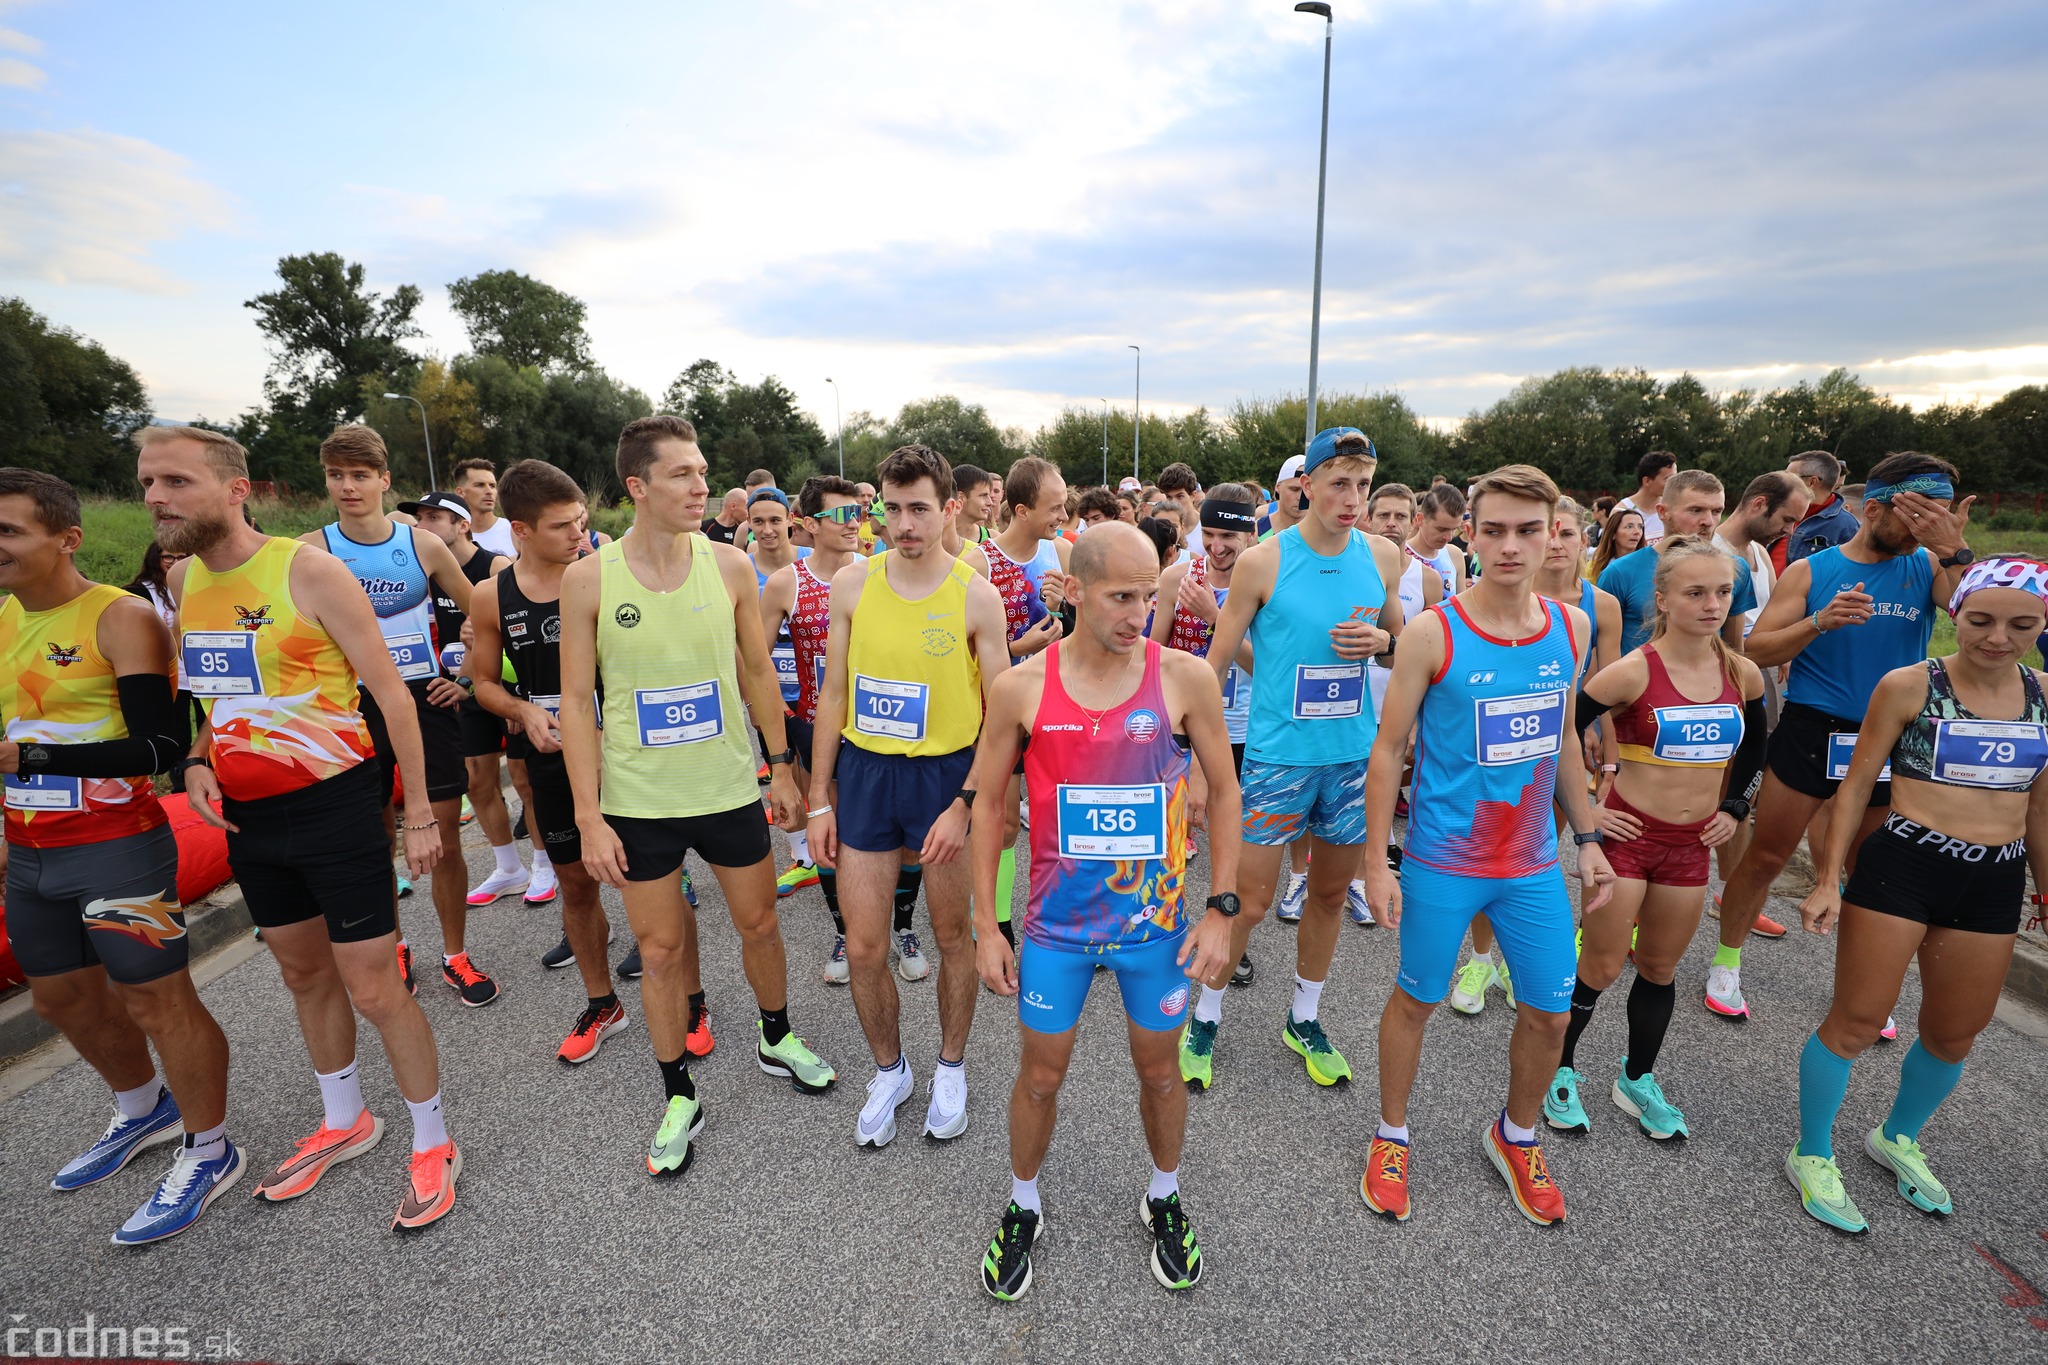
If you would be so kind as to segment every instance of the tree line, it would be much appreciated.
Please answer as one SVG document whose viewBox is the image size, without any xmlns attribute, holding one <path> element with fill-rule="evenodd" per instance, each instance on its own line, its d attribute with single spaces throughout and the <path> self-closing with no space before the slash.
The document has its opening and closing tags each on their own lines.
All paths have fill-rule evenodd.
<svg viewBox="0 0 2048 1365">
<path fill-rule="evenodd" d="M 546 458 L 609 499 L 615 436 L 624 423 L 657 409 L 649 395 L 608 375 L 592 359 L 583 301 L 515 270 L 488 270 L 447 286 L 471 349 L 446 359 L 418 349 L 421 288 L 407 283 L 384 295 L 368 289 L 363 267 L 333 252 L 282 257 L 275 287 L 245 302 L 272 354 L 261 404 L 219 426 L 250 449 L 253 474 L 310 494 L 320 486 L 317 444 L 340 421 L 366 420 L 387 438 L 397 484 L 424 486 L 428 472 L 421 409 L 439 471 L 464 458 Z M 1424 421 L 1398 392 L 1324 392 L 1317 422 L 1366 430 L 1380 450 L 1379 479 L 1426 486 L 1436 473 L 1461 481 L 1508 462 L 1536 464 L 1569 490 L 1629 490 L 1641 455 L 1663 449 L 1737 487 L 1803 449 L 1829 449 L 1857 476 L 1889 450 L 1920 449 L 1954 462 L 1971 490 L 2048 493 L 2048 386 L 2021 386 L 1991 404 L 1945 403 L 1915 412 L 1843 370 L 1774 390 L 1711 391 L 1689 373 L 1663 380 L 1643 370 L 1579 367 L 1532 379 L 1445 430 Z M 846 415 L 843 432 L 829 432 L 774 375 L 747 382 L 713 359 L 698 359 L 678 374 L 658 402 L 696 424 L 716 489 L 738 485 L 749 470 L 767 467 L 785 488 L 840 466 L 840 439 L 848 477 L 867 478 L 890 448 L 915 441 L 933 446 L 955 461 L 999 470 L 1026 453 L 1056 462 L 1070 483 L 1087 485 L 1131 473 L 1133 429 L 1129 410 L 1070 407 L 1036 431 L 999 426 L 983 407 L 948 394 L 907 403 L 891 418 L 863 410 Z M 0 299 L 0 448 L 8 461 L 57 472 L 85 487 L 121 493 L 133 482 L 127 435 L 150 418 L 146 391 L 132 368 L 91 341 L 47 320 L 18 299 Z M 1299 393 L 1145 416 L 1138 436 L 1142 477 L 1183 461 L 1208 485 L 1232 480 L 1271 483 L 1284 459 L 1302 449 L 1307 400 Z"/>
</svg>

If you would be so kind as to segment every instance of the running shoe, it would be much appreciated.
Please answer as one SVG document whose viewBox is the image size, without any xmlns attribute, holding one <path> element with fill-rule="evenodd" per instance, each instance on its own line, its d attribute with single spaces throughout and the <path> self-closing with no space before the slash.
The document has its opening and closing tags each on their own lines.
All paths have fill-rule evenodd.
<svg viewBox="0 0 2048 1365">
<path fill-rule="evenodd" d="M 1753 935 L 1768 939 L 1783 939 L 1787 933 L 1787 927 L 1765 914 L 1759 913 L 1751 931 Z"/>
<path fill-rule="evenodd" d="M 1275 912 L 1276 918 L 1285 923 L 1298 923 L 1302 915 L 1306 894 L 1306 874 L 1292 874 Z"/>
<path fill-rule="evenodd" d="M 1179 1062 L 1182 1079 L 1190 1088 L 1205 1091 L 1211 1086 L 1213 1078 L 1213 1050 L 1218 1024 L 1192 1018 L 1184 1028 L 1179 1051 Z"/>
<path fill-rule="evenodd" d="M 1004 1211 L 996 1234 L 983 1258 L 980 1277 L 983 1288 L 993 1297 L 1006 1302 L 1018 1301 L 1030 1289 L 1033 1278 L 1032 1252 L 1046 1225 L 1041 1212 L 1025 1210 L 1012 1201 Z"/>
<path fill-rule="evenodd" d="M 1885 1024 L 1880 1031 L 1879 1037 L 1881 1041 L 1895 1041 L 1898 1036 L 1898 1030 L 1894 1016 L 1888 1014 Z"/>
<path fill-rule="evenodd" d="M 702 1131 L 705 1121 L 703 1107 L 698 1098 L 677 1096 L 669 1098 L 663 1119 L 647 1152 L 646 1165 L 649 1175 L 659 1178 L 680 1176 L 693 1162 L 695 1154 L 693 1140 Z"/>
<path fill-rule="evenodd" d="M 680 879 L 680 887 L 688 905 L 694 908 L 698 906 L 698 896 L 694 889 L 694 885 L 688 870 L 686 866 L 681 870 Z"/>
<path fill-rule="evenodd" d="M 393 1229 L 416 1230 L 437 1221 L 452 1210 L 456 1196 L 456 1184 L 462 1170 L 462 1154 L 453 1141 L 449 1140 L 429 1150 L 411 1153 L 406 1191 L 394 1216 Z"/>
<path fill-rule="evenodd" d="M 963 1066 L 935 1065 L 929 1089 L 930 1098 L 923 1136 L 941 1140 L 949 1140 L 963 1134 L 968 1125 L 967 1093 Z"/>
<path fill-rule="evenodd" d="M 383 1122 L 365 1109 L 348 1128 L 336 1129 L 323 1125 L 308 1137 L 298 1142 L 292 1155 L 256 1186 L 254 1197 L 270 1202 L 283 1202 L 300 1196 L 311 1190 L 332 1165 L 364 1155 L 379 1144 L 384 1128 Z"/>
<path fill-rule="evenodd" d="M 416 997 L 417 993 L 417 983 L 414 975 L 412 954 L 408 944 L 401 939 L 396 946 L 397 959 L 403 982 L 408 992 Z"/>
<path fill-rule="evenodd" d="M 1582 1134 L 1590 1132 L 1590 1124 L 1579 1095 L 1580 1075 L 1572 1068 L 1560 1066 L 1545 1094 L 1543 1111 L 1546 1122 L 1552 1128 L 1563 1132 Z"/>
<path fill-rule="evenodd" d="M 1504 959 L 1495 965 L 1495 982 L 1502 991 L 1505 1005 L 1512 1009 L 1518 1009 L 1513 983 L 1509 967 Z"/>
<path fill-rule="evenodd" d="M 1683 1113 L 1667 1099 L 1653 1073 L 1647 1072 L 1640 1078 L 1630 1079 L 1627 1073 L 1627 1059 L 1624 1055 L 1621 1070 L 1613 1085 L 1611 1096 L 1616 1106 L 1637 1119 L 1644 1132 L 1653 1139 L 1661 1141 L 1689 1137 L 1689 1130 Z"/>
<path fill-rule="evenodd" d="M 460 824 L 465 825 L 470 824 L 475 818 L 475 812 L 468 797 L 466 795 L 461 798 L 460 811 Z"/>
<path fill-rule="evenodd" d="M 176 1235 L 193 1225 L 208 1207 L 238 1181 L 246 1168 L 242 1152 L 229 1141 L 220 1157 L 200 1159 L 189 1149 L 181 1146 L 171 1167 L 156 1190 L 112 1236 L 114 1245 L 139 1245 Z"/>
<path fill-rule="evenodd" d="M 928 958 L 923 954 L 919 940 L 914 930 L 907 929 L 896 932 L 897 973 L 907 982 L 915 982 L 924 979 L 930 974 L 931 968 Z"/>
<path fill-rule="evenodd" d="M 707 1007 L 698 1011 L 686 1037 L 686 1052 L 690 1057 L 700 1059 L 711 1054 L 715 1044 L 709 1021 L 709 1012 Z"/>
<path fill-rule="evenodd" d="M 1868 1224 L 1846 1192 L 1839 1168 L 1832 1159 L 1800 1156 L 1796 1146 L 1785 1159 L 1784 1170 L 1787 1178 L 1800 1193 L 1803 1208 L 1810 1216 L 1826 1225 L 1847 1233 L 1862 1233 L 1868 1231 Z"/>
<path fill-rule="evenodd" d="M 523 902 L 530 906 L 541 906 L 553 902 L 559 890 L 558 875 L 550 862 L 537 868 L 531 873 L 529 884 L 523 895 Z"/>
<path fill-rule="evenodd" d="M 1397 818 L 1405 819 L 1409 817 L 1410 811 L 1410 803 L 1407 795 L 1404 790 L 1397 798 L 1395 812 Z"/>
<path fill-rule="evenodd" d="M 1750 1014 L 1741 989 L 1739 969 L 1715 965 L 1711 967 L 1707 981 L 1704 1002 L 1709 1010 L 1721 1016 L 1746 1022 Z"/>
<path fill-rule="evenodd" d="M 1518 1207 L 1531 1221 L 1542 1227 L 1564 1223 L 1566 1212 L 1562 1196 L 1550 1175 L 1540 1142 L 1516 1143 L 1506 1139 L 1502 1126 L 1503 1117 L 1492 1122 L 1484 1133 L 1483 1140 L 1489 1159 L 1508 1185 Z"/>
<path fill-rule="evenodd" d="M 64 1165 L 51 1181 L 51 1188 L 61 1191 L 76 1190 L 113 1176 L 148 1147 L 180 1140 L 184 1132 L 181 1113 L 167 1088 L 160 1086 L 158 1100 L 150 1114 L 132 1120 L 116 1112 L 103 1133 L 88 1149 Z"/>
<path fill-rule="evenodd" d="M 1368 1208 L 1397 1222 L 1407 1221 L 1410 1213 L 1408 1193 L 1408 1163 L 1410 1148 L 1407 1142 L 1375 1135 L 1369 1150 L 1367 1166 L 1360 1184 L 1361 1197 Z"/>
<path fill-rule="evenodd" d="M 443 982 L 457 991 L 464 1005 L 473 1008 L 488 1005 L 498 998 L 499 988 L 489 976 L 474 967 L 466 951 L 444 962 L 442 972 Z"/>
<path fill-rule="evenodd" d="M 818 885 L 820 880 L 818 869 L 810 862 L 796 862 L 777 878 L 777 898 L 785 898 L 804 888 Z"/>
<path fill-rule="evenodd" d="M 586 1005 L 568 1036 L 558 1050 L 558 1059 L 565 1063 L 579 1064 L 596 1057 L 604 1038 L 627 1028 L 627 1017 L 621 1004 L 615 1001 L 608 1006 Z"/>
<path fill-rule="evenodd" d="M 531 875 L 522 869 L 515 872 L 495 870 L 476 887 L 467 893 L 466 904 L 472 907 L 486 906 L 505 896 L 522 892 L 531 884 Z"/>
<path fill-rule="evenodd" d="M 826 984 L 846 985 L 849 980 L 850 970 L 846 954 L 846 943 L 844 934 L 835 934 L 833 946 L 823 973 L 823 979 Z"/>
<path fill-rule="evenodd" d="M 1241 955 L 1240 961 L 1233 970 L 1229 985 L 1241 988 L 1251 986 L 1255 975 L 1255 966 L 1248 953 Z"/>
<path fill-rule="evenodd" d="M 396 894 L 399 899 L 409 898 L 414 892 L 414 884 L 402 869 L 396 872 Z"/>
<path fill-rule="evenodd" d="M 764 786 L 769 785 L 771 781 L 769 766 L 765 762 L 757 765 L 757 783 Z"/>
<path fill-rule="evenodd" d="M 761 1070 L 767 1074 L 789 1078 L 798 1091 L 812 1094 L 821 1093 L 830 1088 L 836 1079 L 836 1071 L 817 1057 L 794 1031 L 786 1032 L 781 1042 L 770 1044 L 765 1040 L 764 1026 L 757 1020 L 757 1062 Z"/>
<path fill-rule="evenodd" d="M 1178 1291 L 1193 1288 L 1202 1279 L 1203 1257 L 1177 1192 L 1164 1198 L 1146 1197 L 1140 1201 L 1140 1217 L 1154 1240 L 1150 1261 L 1153 1276 L 1166 1289 Z"/>
<path fill-rule="evenodd" d="M 575 953 L 565 935 L 556 947 L 544 954 L 540 960 L 543 966 L 551 970 L 565 968 L 576 963 Z M 608 946 L 616 939 L 616 927 L 608 925 L 607 940 Z"/>
<path fill-rule="evenodd" d="M 1467 962 L 1457 978 L 1449 995 L 1449 1003 L 1452 1009 L 1465 1015 L 1477 1015 L 1484 1010 L 1488 989 L 1495 981 L 1495 968 L 1491 959 L 1473 958 Z"/>
<path fill-rule="evenodd" d="M 1894 1174 L 1900 1195 L 1923 1212 L 1945 1215 L 1953 1213 L 1952 1200 L 1946 1188 L 1932 1173 L 1916 1140 L 1902 1137 L 1895 1140 L 1886 1138 L 1881 1126 L 1870 1130 L 1864 1144 L 1867 1156 Z"/>
<path fill-rule="evenodd" d="M 1352 1074 L 1347 1062 L 1328 1040 L 1317 1019 L 1297 1021 L 1290 1017 L 1283 1032 L 1283 1039 L 1289 1047 L 1303 1058 L 1309 1076 L 1317 1085 L 1327 1087 L 1350 1081 Z"/>
<path fill-rule="evenodd" d="M 644 970 L 639 947 L 636 941 L 632 948 L 617 966 L 616 973 L 619 978 L 627 980 L 636 980 L 642 978 Z"/>
<path fill-rule="evenodd" d="M 857 1118 L 856 1139 L 859 1146 L 885 1147 L 896 1135 L 895 1111 L 914 1091 L 914 1075 L 905 1061 L 896 1071 L 878 1071 L 867 1086 L 866 1099 Z"/>
<path fill-rule="evenodd" d="M 1351 920 L 1356 924 L 1369 927 L 1375 924 L 1362 882 L 1354 880 L 1348 885 L 1346 895 L 1346 907 Z"/>
</svg>

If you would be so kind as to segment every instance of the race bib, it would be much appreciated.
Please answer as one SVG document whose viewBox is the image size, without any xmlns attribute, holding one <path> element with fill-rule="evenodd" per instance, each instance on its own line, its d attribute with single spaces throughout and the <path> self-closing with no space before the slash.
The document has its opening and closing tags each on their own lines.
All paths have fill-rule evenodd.
<svg viewBox="0 0 2048 1365">
<path fill-rule="evenodd" d="M 776 644 L 771 650 L 771 658 L 774 663 L 781 694 L 785 702 L 794 702 L 800 694 L 800 678 L 797 660 L 793 644 L 785 642 Z"/>
<path fill-rule="evenodd" d="M 1227 670 L 1222 683 L 1222 701 L 1224 709 L 1228 711 L 1236 709 L 1239 688 L 1240 672 L 1237 666 L 1233 664 Z"/>
<path fill-rule="evenodd" d="M 1936 721 L 1932 772 L 1937 781 L 1959 785 L 1995 788 L 2015 788 L 2029 785 L 2048 765 L 2048 727 L 2032 723 L 1953 719 Z"/>
<path fill-rule="evenodd" d="M 1828 738 L 1827 773 L 1829 780 L 1840 781 L 1847 777 L 1858 735 L 1854 732 L 1842 733 L 1831 733 Z M 1889 782 L 1892 777 L 1891 765 L 1888 760 L 1883 766 L 1876 781 Z"/>
<path fill-rule="evenodd" d="M 1358 716 L 1363 710 L 1365 687 L 1364 663 L 1360 662 L 1297 666 L 1293 714 L 1294 719 L 1330 719 Z"/>
<path fill-rule="evenodd" d="M 1166 847 L 1166 790 L 1163 784 L 1124 786 L 1058 785 L 1056 806 L 1061 857 L 1076 860 L 1142 860 L 1162 857 Z"/>
<path fill-rule="evenodd" d="M 52 812 L 75 812 L 83 809 L 82 784 L 80 777 L 43 774 L 25 778 L 16 774 L 6 774 L 5 779 L 5 804 L 8 808 L 25 811 Z"/>
<path fill-rule="evenodd" d="M 544 709 L 554 721 L 559 722 L 561 705 L 561 699 L 559 695 L 535 696 L 527 698 L 531 703 Z"/>
<path fill-rule="evenodd" d="M 722 700 L 718 683 L 713 681 L 666 689 L 636 689 L 634 695 L 641 745 L 645 747 L 662 747 L 707 741 L 723 734 Z"/>
<path fill-rule="evenodd" d="M 386 646 L 402 680 L 410 681 L 429 679 L 438 674 L 438 657 L 424 633 L 414 632 L 384 637 Z"/>
<path fill-rule="evenodd" d="M 926 684 L 882 679 L 856 674 L 854 678 L 852 711 L 856 733 L 911 742 L 922 740 L 926 733 L 929 688 Z"/>
<path fill-rule="evenodd" d="M 1656 736 L 1652 751 L 1655 757 L 1669 763 L 1720 764 L 1731 759 L 1740 743 L 1743 731 L 1742 717 L 1736 707 L 1726 702 L 1655 708 Z"/>
<path fill-rule="evenodd" d="M 1476 699 L 1477 760 L 1481 766 L 1504 766 L 1540 758 L 1560 752 L 1567 694 L 1563 689 L 1506 698 Z"/>
<path fill-rule="evenodd" d="M 187 631 L 181 639 L 181 657 L 190 691 L 197 697 L 251 696 L 262 694 L 262 680 L 254 649 L 254 636 L 244 631 L 207 632 Z"/>
</svg>

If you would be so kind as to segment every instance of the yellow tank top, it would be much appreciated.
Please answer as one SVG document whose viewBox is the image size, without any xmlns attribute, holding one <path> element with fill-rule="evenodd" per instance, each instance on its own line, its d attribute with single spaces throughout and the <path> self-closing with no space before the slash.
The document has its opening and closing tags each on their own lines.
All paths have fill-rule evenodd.
<svg viewBox="0 0 2048 1365">
<path fill-rule="evenodd" d="M 234 800 L 254 800 L 298 790 L 346 771 L 373 756 L 371 737 L 357 706 L 358 676 L 341 648 L 322 626 L 298 613 L 288 583 L 295 555 L 311 548 L 290 538 L 272 537 L 244 564 L 216 576 L 196 557 L 189 562 L 179 614 L 179 651 L 191 691 L 207 708 L 212 728 L 211 758 L 224 795 Z"/>
<path fill-rule="evenodd" d="M 121 588 L 96 583 L 71 601 L 47 611 L 29 612 L 12 596 L 0 603 L 0 714 L 8 741 L 74 744 L 129 738 L 129 732 L 119 705 L 114 668 L 98 649 L 97 633 L 101 616 L 110 604 L 129 595 Z M 148 777 L 86 778 L 45 775 L 28 779 L 9 774 L 5 780 L 5 831 L 8 842 L 33 847 L 59 847 L 101 842 L 147 831 L 167 821 Z"/>
<path fill-rule="evenodd" d="M 606 700 L 606 723 L 602 732 L 602 812 L 634 818 L 687 818 L 732 810 L 760 800 L 744 700 L 737 678 L 734 605 L 724 585 L 709 538 L 691 534 L 692 565 L 683 585 L 668 593 L 655 592 L 639 582 L 625 562 L 625 539 L 597 549 L 601 572 L 596 654 Z"/>
<path fill-rule="evenodd" d="M 866 562 L 866 578 L 852 617 L 848 648 L 847 719 L 843 736 L 871 753 L 921 756 L 951 754 L 976 743 L 983 712 L 979 668 L 970 644 L 965 612 L 968 588 L 976 575 L 964 561 L 956 559 L 940 587 L 925 599 L 906 600 L 889 585 L 887 570 L 894 551 L 884 551 Z"/>
</svg>

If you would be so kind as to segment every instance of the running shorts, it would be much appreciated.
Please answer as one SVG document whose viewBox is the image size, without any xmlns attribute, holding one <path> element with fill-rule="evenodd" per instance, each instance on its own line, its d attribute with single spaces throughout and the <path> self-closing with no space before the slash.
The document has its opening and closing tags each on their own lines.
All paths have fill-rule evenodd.
<svg viewBox="0 0 2048 1365">
<path fill-rule="evenodd" d="M 1634 816 L 1643 826 L 1642 833 L 1630 840 L 1605 839 L 1601 845 L 1617 878 L 1642 881 L 1652 885 L 1679 887 L 1704 887 L 1709 881 L 1710 852 L 1700 841 L 1700 834 L 1713 817 L 1686 824 L 1666 822 L 1633 806 L 1611 787 L 1604 803 L 1608 809 Z"/>
<path fill-rule="evenodd" d="M 527 809 L 530 831 L 539 835 L 551 862 L 557 865 L 581 862 L 582 848 L 571 785 L 562 755 L 533 753 L 526 761 L 530 799 Z"/>
<path fill-rule="evenodd" d="M 507 737 L 507 727 L 503 718 L 487 710 L 472 697 L 464 700 L 456 710 L 461 733 L 464 756 L 469 758 L 492 757 L 503 751 Z"/>
<path fill-rule="evenodd" d="M 429 803 L 458 800 L 467 793 L 468 783 L 462 724 L 457 709 L 433 704 L 426 700 L 424 684 L 409 684 L 420 727 Z M 384 804 L 390 804 L 398 785 L 399 769 L 385 720 L 371 692 L 360 691 L 361 710 L 372 736 L 376 768 L 383 777 Z"/>
<path fill-rule="evenodd" d="M 367 761 L 334 776 L 294 791 L 250 801 L 223 800 L 223 815 L 238 828 L 227 833 L 228 861 L 258 928 L 284 927 L 324 915 L 333 942 L 366 942 L 397 932 L 396 887 L 391 836 L 383 823 L 386 787 L 382 768 Z"/>
<path fill-rule="evenodd" d="M 1361 845 L 1367 840 L 1364 798 L 1367 764 L 1362 762 L 1309 766 L 1275 764 L 1247 757 L 1241 769 L 1244 842 L 1265 846 L 1292 844 L 1306 832 L 1334 845 Z"/>
<path fill-rule="evenodd" d="M 605 814 L 604 818 L 623 844 L 627 881 L 641 882 L 660 880 L 676 873 L 693 849 L 710 865 L 728 867 L 750 867 L 771 856 L 768 820 L 758 799 L 726 811 L 699 816 L 647 818 Z"/>
<path fill-rule="evenodd" d="M 1891 812 L 1863 843 L 1843 898 L 1844 902 L 1941 929 L 2003 935 L 2017 934 L 2026 890 L 2026 849 L 2024 837 L 2002 848 L 1964 842 Z"/>
<path fill-rule="evenodd" d="M 1023 1026 L 1041 1034 L 1063 1034 L 1077 1026 L 1096 968 L 1105 968 L 1115 975 L 1126 1016 L 1140 1028 L 1157 1032 L 1176 1030 L 1183 1024 L 1189 1000 L 1190 982 L 1177 958 L 1186 939 L 1185 932 L 1131 946 L 1101 951 L 1080 951 L 1048 946 L 1027 935 L 1021 940 L 1018 959 L 1019 1013 Z"/>
<path fill-rule="evenodd" d="M 1404 912 L 1400 923 L 1399 988 L 1422 1003 L 1435 1005 L 1445 997 L 1470 923 L 1477 913 L 1487 914 L 1509 967 L 1518 1003 L 1548 1013 L 1566 1012 L 1578 974 L 1572 908 L 1561 870 L 1556 866 L 1518 878 L 1493 879 L 1442 872 L 1405 859 L 1398 874 Z"/>
<path fill-rule="evenodd" d="M 1820 801 L 1831 799 L 1841 784 L 1839 779 L 1830 776 L 1830 734 L 1855 734 L 1860 728 L 1860 721 L 1835 717 L 1808 706 L 1788 701 L 1783 704 L 1780 718 L 1768 741 L 1767 769 L 1790 789 Z M 1871 809 L 1890 806 L 1890 781 L 1876 782 L 1867 804 Z"/>
<path fill-rule="evenodd" d="M 25 974 L 34 977 L 52 976 L 100 965 L 115 982 L 137 986 L 185 969 L 190 958 L 185 919 L 177 891 L 177 843 L 168 825 L 114 839 L 64 847 L 39 848 L 11 843 L 5 882 L 7 939 Z"/>
<path fill-rule="evenodd" d="M 835 770 L 837 787 L 834 801 L 840 843 L 859 852 L 894 853 L 901 849 L 920 850 L 936 820 L 953 804 L 970 772 L 974 753 L 972 746 L 944 755 L 889 755 L 872 753 L 849 741 L 842 740 Z"/>
</svg>

